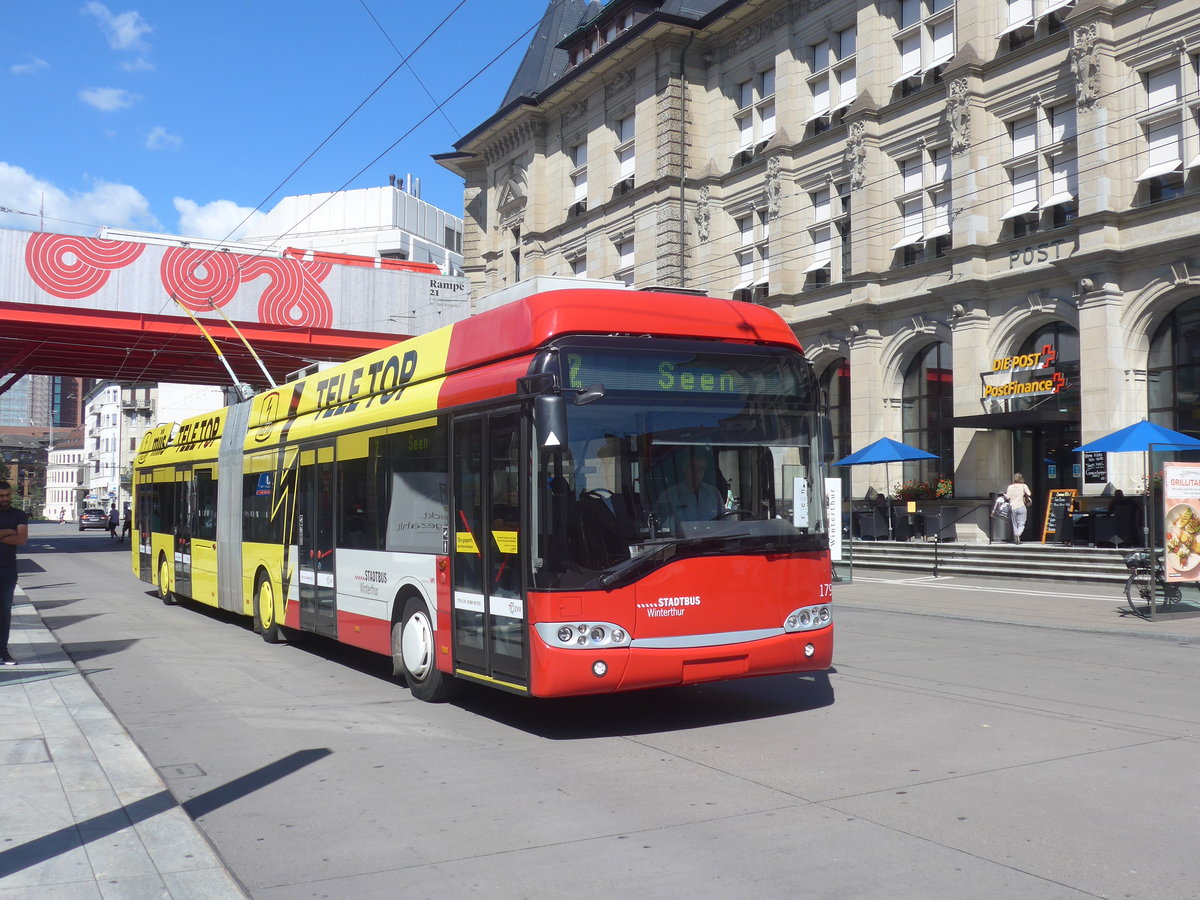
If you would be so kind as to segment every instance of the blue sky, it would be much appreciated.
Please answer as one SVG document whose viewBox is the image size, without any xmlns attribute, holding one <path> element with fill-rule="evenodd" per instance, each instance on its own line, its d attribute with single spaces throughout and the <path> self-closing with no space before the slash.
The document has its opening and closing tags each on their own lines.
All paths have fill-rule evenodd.
<svg viewBox="0 0 1200 900">
<path fill-rule="evenodd" d="M 210 0 L 200 3 L 171 0 L 0 0 L 0 112 L 0 208 L 0 227 L 37 230 L 39 208 L 45 204 L 45 230 L 89 234 L 101 225 L 224 239 L 253 208 L 270 209 L 281 196 L 387 184 L 389 172 L 421 178 L 423 199 L 459 215 L 462 210 L 462 181 L 431 161 L 497 109 L 516 69 L 548 0 L 467 0 L 418 52 L 412 53 L 460 1 L 330 0 L 284 3 L 273 0 Z M 275 189 L 402 61 L 396 49 L 412 57 L 290 181 Z M 434 108 L 445 99 L 515 40 L 517 44 L 438 112 L 418 125 Z M 416 126 L 376 163 L 371 161 Z"/>
</svg>

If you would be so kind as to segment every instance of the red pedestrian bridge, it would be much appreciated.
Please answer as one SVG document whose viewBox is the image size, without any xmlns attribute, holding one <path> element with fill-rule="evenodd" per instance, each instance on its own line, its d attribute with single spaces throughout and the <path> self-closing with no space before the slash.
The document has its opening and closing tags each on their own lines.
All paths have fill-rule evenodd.
<svg viewBox="0 0 1200 900">
<path fill-rule="evenodd" d="M 465 317 L 469 311 L 469 285 L 465 278 L 443 276 L 434 265 L 301 250 L 255 252 L 165 237 L 159 244 L 0 228 L 0 374 L 0 394 L 26 374 L 75 376 L 100 379 L 228 385 L 231 379 L 222 356 L 238 380 L 259 388 L 267 384 L 264 367 L 276 382 L 313 363 L 342 361 Z"/>
</svg>

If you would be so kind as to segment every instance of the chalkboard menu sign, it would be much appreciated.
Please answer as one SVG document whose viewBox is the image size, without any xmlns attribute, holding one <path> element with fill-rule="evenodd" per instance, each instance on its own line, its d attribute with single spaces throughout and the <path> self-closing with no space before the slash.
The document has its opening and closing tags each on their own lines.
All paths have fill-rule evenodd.
<svg viewBox="0 0 1200 900">
<path fill-rule="evenodd" d="M 1065 522 L 1069 516 L 1077 491 L 1073 489 L 1056 489 L 1048 492 L 1042 538 L 1042 542 L 1060 542 Z"/>
<path fill-rule="evenodd" d="M 1103 452 L 1084 452 L 1084 479 L 1086 484 L 1104 484 L 1108 482 L 1107 471 L 1107 454 Z"/>
</svg>

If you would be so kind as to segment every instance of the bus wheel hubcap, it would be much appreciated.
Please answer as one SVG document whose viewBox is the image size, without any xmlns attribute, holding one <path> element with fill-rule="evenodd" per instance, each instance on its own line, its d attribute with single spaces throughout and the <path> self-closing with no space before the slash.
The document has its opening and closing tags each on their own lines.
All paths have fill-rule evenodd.
<svg viewBox="0 0 1200 900">
<path fill-rule="evenodd" d="M 259 611 L 261 623 L 264 628 L 269 628 L 273 623 L 273 593 L 269 584 L 265 582 L 260 586 L 259 597 Z"/>
<path fill-rule="evenodd" d="M 402 640 L 403 659 L 406 670 L 419 680 L 424 680 L 428 675 L 432 667 L 433 651 L 433 636 L 429 621 L 423 613 L 418 613 L 409 618 L 403 629 Z"/>
</svg>

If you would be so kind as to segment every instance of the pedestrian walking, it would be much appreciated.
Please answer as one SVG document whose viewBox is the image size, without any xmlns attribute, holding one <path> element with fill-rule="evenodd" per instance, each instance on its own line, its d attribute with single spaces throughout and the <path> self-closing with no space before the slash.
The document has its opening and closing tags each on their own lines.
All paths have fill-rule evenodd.
<svg viewBox="0 0 1200 900">
<path fill-rule="evenodd" d="M 121 539 L 123 542 L 130 533 L 131 529 L 131 508 L 129 503 L 123 505 Z"/>
<path fill-rule="evenodd" d="M 12 506 L 12 489 L 8 481 L 0 481 L 0 666 L 17 666 L 17 662 L 10 654 L 8 645 L 10 636 L 12 608 L 17 580 L 17 560 L 16 547 L 26 543 L 28 535 L 27 529 L 28 517 L 24 511 Z"/>
<path fill-rule="evenodd" d="M 1028 507 L 1032 505 L 1032 495 L 1021 473 L 1015 473 L 1010 484 L 1004 493 L 1009 502 L 1014 543 L 1019 544 L 1024 530 L 1028 513 Z"/>
<path fill-rule="evenodd" d="M 65 507 L 60 507 L 59 523 L 60 525 L 64 524 L 65 520 Z"/>
<path fill-rule="evenodd" d="M 116 530 L 119 524 L 119 513 L 114 500 L 109 511 L 108 525 L 110 536 L 115 540 L 119 539 Z"/>
</svg>

